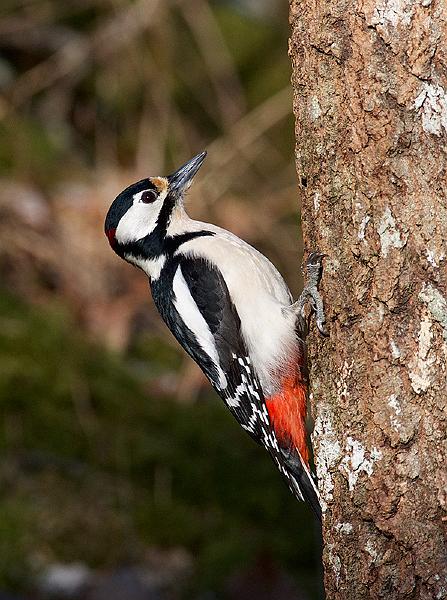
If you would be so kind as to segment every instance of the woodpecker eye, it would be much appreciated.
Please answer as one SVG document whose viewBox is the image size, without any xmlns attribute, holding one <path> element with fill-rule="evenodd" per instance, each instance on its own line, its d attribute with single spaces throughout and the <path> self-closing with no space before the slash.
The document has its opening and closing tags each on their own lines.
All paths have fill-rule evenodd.
<svg viewBox="0 0 447 600">
<path fill-rule="evenodd" d="M 155 191 L 153 190 L 147 190 L 142 193 L 141 200 L 141 202 L 148 204 L 152 203 L 157 199 L 157 195 Z"/>
</svg>

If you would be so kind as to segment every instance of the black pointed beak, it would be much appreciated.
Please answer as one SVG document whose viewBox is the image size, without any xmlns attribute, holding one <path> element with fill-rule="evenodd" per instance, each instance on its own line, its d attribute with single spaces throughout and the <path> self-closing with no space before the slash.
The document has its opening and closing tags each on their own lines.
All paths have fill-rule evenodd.
<svg viewBox="0 0 447 600">
<path fill-rule="evenodd" d="M 194 177 L 201 166 L 208 152 L 204 151 L 187 162 L 174 173 L 168 176 L 169 187 L 169 191 L 181 195 L 182 192 L 187 190 L 191 184 Z"/>
</svg>

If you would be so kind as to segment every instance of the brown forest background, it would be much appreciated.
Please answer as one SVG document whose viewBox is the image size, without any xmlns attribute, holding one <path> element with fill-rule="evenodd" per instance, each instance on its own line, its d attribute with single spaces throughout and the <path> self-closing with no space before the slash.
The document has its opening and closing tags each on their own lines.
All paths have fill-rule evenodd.
<svg viewBox="0 0 447 600">
<path fill-rule="evenodd" d="M 294 502 L 269 460 L 232 421 L 199 372 L 168 335 L 154 311 L 144 276 L 113 256 L 102 232 L 104 215 L 115 195 L 131 182 L 149 175 L 166 174 L 205 147 L 210 154 L 190 194 L 190 214 L 229 228 L 267 254 L 282 271 L 295 294 L 299 288 L 301 247 L 293 155 L 294 143 L 289 61 L 287 56 L 288 8 L 273 1 L 137 0 L 21 0 L 2 3 L 0 27 L 0 405 L 0 598 L 176 599 L 321 598 L 317 535 L 307 508 Z"/>
</svg>

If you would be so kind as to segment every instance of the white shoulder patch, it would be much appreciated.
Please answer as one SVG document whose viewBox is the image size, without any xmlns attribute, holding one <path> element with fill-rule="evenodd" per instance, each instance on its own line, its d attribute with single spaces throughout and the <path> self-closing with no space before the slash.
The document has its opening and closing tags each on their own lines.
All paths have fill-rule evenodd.
<svg viewBox="0 0 447 600">
<path fill-rule="evenodd" d="M 227 386 L 226 376 L 220 366 L 217 350 L 213 336 L 207 324 L 191 294 L 183 275 L 180 266 L 178 266 L 173 281 L 173 289 L 175 297 L 173 302 L 175 307 L 185 324 L 194 334 L 198 342 L 202 348 L 211 359 L 218 370 L 219 376 L 219 385 L 222 390 Z"/>
</svg>

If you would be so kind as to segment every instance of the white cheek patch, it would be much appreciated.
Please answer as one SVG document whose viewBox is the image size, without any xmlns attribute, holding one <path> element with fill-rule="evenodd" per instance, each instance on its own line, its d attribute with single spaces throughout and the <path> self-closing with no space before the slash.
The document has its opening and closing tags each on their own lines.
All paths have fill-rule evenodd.
<svg viewBox="0 0 447 600">
<path fill-rule="evenodd" d="M 146 204 L 139 201 L 143 192 L 135 194 L 133 204 L 124 215 L 119 222 L 115 235 L 116 239 L 119 243 L 123 244 L 141 239 L 150 234 L 156 227 L 158 217 L 162 207 L 164 198 L 160 197 L 154 202 L 150 204 Z"/>
</svg>

